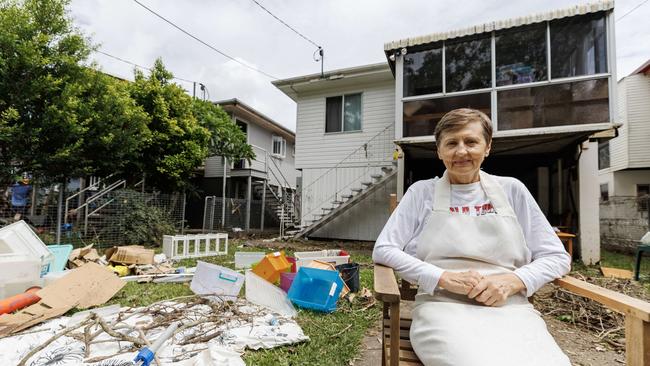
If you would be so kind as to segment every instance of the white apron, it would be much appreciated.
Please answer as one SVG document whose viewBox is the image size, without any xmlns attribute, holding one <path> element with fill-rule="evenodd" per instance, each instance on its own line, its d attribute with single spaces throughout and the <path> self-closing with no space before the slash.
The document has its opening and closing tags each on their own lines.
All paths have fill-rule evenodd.
<svg viewBox="0 0 650 366">
<path fill-rule="evenodd" d="M 540 315 L 521 293 L 511 296 L 505 305 L 498 307 L 489 307 L 464 297 L 436 288 L 433 295 L 422 293 L 417 294 L 410 334 L 413 349 L 423 363 L 428 366 L 506 366 L 537 365 L 544 366 L 565 365 L 570 366 L 570 362 L 554 341 Z M 531 261 L 531 254 L 526 245 L 522 230 L 503 190 L 493 177 L 481 171 L 480 182 L 497 214 L 476 217 L 450 212 L 451 186 L 446 172 L 437 182 L 435 187 L 433 209 L 418 240 L 417 258 L 449 271 L 461 271 L 474 270 L 483 275 L 509 273 Z"/>
</svg>

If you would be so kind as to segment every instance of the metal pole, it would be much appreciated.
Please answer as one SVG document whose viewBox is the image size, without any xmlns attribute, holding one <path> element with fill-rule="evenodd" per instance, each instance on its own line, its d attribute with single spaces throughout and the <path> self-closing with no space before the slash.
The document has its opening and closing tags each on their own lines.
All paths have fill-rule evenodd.
<svg viewBox="0 0 650 366">
<path fill-rule="evenodd" d="M 227 158 L 223 156 L 223 172 L 222 193 L 222 214 L 221 227 L 225 229 L 225 221 L 226 195 L 226 191 L 227 169 Z"/>
<path fill-rule="evenodd" d="M 32 186 L 30 208 L 30 214 L 32 217 L 35 213 L 35 208 L 37 200 L 37 193 L 36 193 L 38 188 L 36 184 L 33 184 Z"/>
<path fill-rule="evenodd" d="M 265 206 L 266 188 L 267 182 L 266 178 L 263 182 L 263 192 L 262 196 L 261 215 L 261 221 L 260 230 L 263 231 L 264 229 Z"/>
<path fill-rule="evenodd" d="M 63 206 L 64 192 L 66 184 L 66 179 L 64 179 L 59 190 L 59 194 L 57 206 L 57 219 L 56 240 L 56 244 L 60 244 L 61 242 L 61 230 L 62 220 Z"/>
<path fill-rule="evenodd" d="M 196 82 L 193 82 L 193 98 L 196 98 Z"/>
<path fill-rule="evenodd" d="M 246 206 L 247 204 L 245 219 L 245 228 L 247 231 L 250 230 L 250 211 L 251 207 L 252 189 L 252 176 L 249 175 L 248 177 L 247 196 L 246 201 L 247 199 Z"/>
<path fill-rule="evenodd" d="M 182 212 L 181 223 L 181 234 L 184 234 L 185 217 L 186 207 L 186 193 L 184 192 L 183 191 L 182 209 L 181 207 Z"/>
</svg>

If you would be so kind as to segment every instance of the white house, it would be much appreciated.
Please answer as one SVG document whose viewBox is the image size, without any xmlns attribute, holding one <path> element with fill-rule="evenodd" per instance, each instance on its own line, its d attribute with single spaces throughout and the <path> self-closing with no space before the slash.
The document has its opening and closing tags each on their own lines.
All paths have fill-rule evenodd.
<svg viewBox="0 0 650 366">
<path fill-rule="evenodd" d="M 616 100 L 613 1 L 602 2 L 475 26 L 469 28 L 399 40 L 385 44 L 387 65 L 371 65 L 327 72 L 323 77 L 312 75 L 277 81 L 273 84 L 298 103 L 296 168 L 303 171 L 303 235 L 373 241 L 387 218 L 388 192 L 395 192 L 399 200 L 409 185 L 418 180 L 440 175 L 444 168 L 435 154 L 434 126 L 447 111 L 461 107 L 478 108 L 491 116 L 495 132 L 492 153 L 484 165 L 486 170 L 495 174 L 515 176 L 527 185 L 552 223 L 578 233 L 580 254 L 587 264 L 599 260 L 599 238 L 597 158 L 597 141 L 613 137 L 616 129 Z M 400 147 L 396 168 L 392 170 L 392 144 L 372 143 L 384 128 L 392 133 L 391 142 Z M 364 168 L 375 176 L 354 180 L 345 174 L 354 164 L 355 176 L 361 176 Z M 376 155 L 366 153 L 371 148 L 381 152 Z"/>
<path fill-rule="evenodd" d="M 618 82 L 618 108 L 619 120 L 624 124 L 618 131 L 618 137 L 599 145 L 599 178 L 601 197 L 601 237 L 605 246 L 617 249 L 633 249 L 642 235 L 650 229 L 647 198 L 650 192 L 650 60 L 636 70 Z"/>
<path fill-rule="evenodd" d="M 246 134 L 247 143 L 251 145 L 256 156 L 252 161 L 228 161 L 219 155 L 206 159 L 204 166 L 204 173 L 199 186 L 205 193 L 204 201 L 195 203 L 195 210 L 202 210 L 203 228 L 207 230 L 222 226 L 246 229 L 263 229 L 266 221 L 267 228 L 273 224 L 268 221 L 270 210 L 284 226 L 292 226 L 296 214 L 294 207 L 294 194 L 300 173 L 295 168 L 295 133 L 239 100 L 232 99 L 216 102 L 230 115 L 232 119 Z M 225 198 L 226 205 L 222 204 Z"/>
</svg>

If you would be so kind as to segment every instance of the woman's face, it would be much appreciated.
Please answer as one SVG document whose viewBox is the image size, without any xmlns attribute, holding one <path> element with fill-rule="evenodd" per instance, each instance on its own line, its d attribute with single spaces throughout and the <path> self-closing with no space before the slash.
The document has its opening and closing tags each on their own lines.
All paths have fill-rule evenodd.
<svg viewBox="0 0 650 366">
<path fill-rule="evenodd" d="M 487 143 L 483 134 L 483 129 L 479 122 L 471 122 L 460 129 L 455 131 L 446 131 L 442 133 L 441 140 L 437 144 L 437 150 L 439 158 L 444 162 L 451 184 L 465 184 L 479 181 L 479 172 L 482 162 L 489 153 L 491 145 Z"/>
</svg>

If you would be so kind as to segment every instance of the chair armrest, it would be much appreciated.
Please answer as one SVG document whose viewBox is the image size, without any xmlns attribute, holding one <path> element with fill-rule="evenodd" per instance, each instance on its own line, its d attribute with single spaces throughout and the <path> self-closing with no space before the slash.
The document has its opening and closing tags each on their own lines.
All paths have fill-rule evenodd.
<svg viewBox="0 0 650 366">
<path fill-rule="evenodd" d="M 554 281 L 555 284 L 576 294 L 593 300 L 613 310 L 617 311 L 626 315 L 630 315 L 646 322 L 650 322 L 650 303 L 610 290 L 586 282 L 572 277 L 565 276 Z"/>
<path fill-rule="evenodd" d="M 379 300 L 387 303 L 400 302 L 400 292 L 394 272 L 392 268 L 377 264 L 374 264 L 374 289 L 375 297 Z"/>
</svg>

